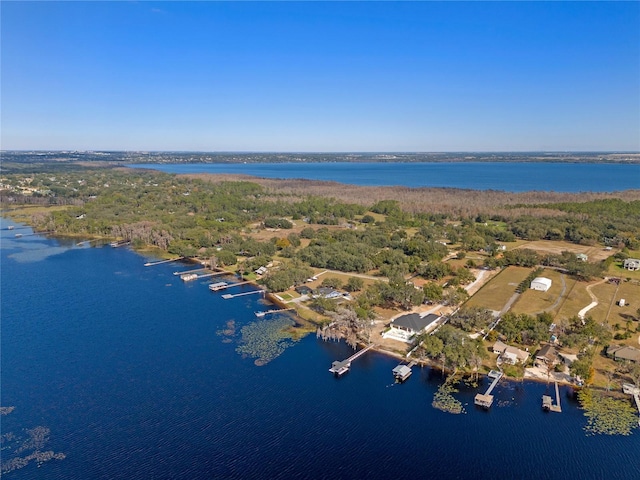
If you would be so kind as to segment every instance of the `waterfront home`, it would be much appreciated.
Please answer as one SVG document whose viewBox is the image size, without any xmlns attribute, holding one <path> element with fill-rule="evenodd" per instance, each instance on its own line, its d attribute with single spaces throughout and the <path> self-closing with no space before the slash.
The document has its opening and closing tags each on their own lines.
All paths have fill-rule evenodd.
<svg viewBox="0 0 640 480">
<path fill-rule="evenodd" d="M 308 295 L 312 293 L 313 291 L 310 287 L 302 285 L 295 287 L 295 290 L 298 294 L 303 295 Z"/>
<path fill-rule="evenodd" d="M 391 321 L 389 330 L 383 334 L 383 338 L 389 338 L 405 342 L 410 343 L 415 335 L 425 331 L 428 331 L 436 327 L 441 317 L 434 314 L 430 314 L 423 316 L 417 313 L 411 313 L 397 317 Z"/>
<path fill-rule="evenodd" d="M 555 348 L 550 344 L 545 344 L 536 355 L 535 360 L 536 366 L 541 367 L 551 367 L 558 363 L 558 354 Z"/>
<path fill-rule="evenodd" d="M 530 288 L 534 290 L 545 292 L 551 287 L 552 281 L 552 280 L 545 277 L 536 277 L 531 283 Z"/>
<path fill-rule="evenodd" d="M 631 361 L 636 363 L 640 363 L 640 350 L 633 347 L 627 346 L 610 345 L 607 349 L 607 355 L 615 360 L 622 361 Z"/>
<path fill-rule="evenodd" d="M 329 287 L 321 287 L 315 290 L 318 297 L 319 296 L 329 299 L 333 299 L 338 298 L 342 296 L 342 293 L 336 290 Z"/>
<path fill-rule="evenodd" d="M 496 341 L 493 346 L 493 352 L 499 355 L 498 359 L 505 363 L 508 363 L 514 365 L 517 363 L 525 363 L 529 356 L 529 353 L 512 346 L 507 345 L 500 341 Z"/>
<path fill-rule="evenodd" d="M 624 260 L 623 267 L 624 268 L 630 271 L 635 271 L 640 270 L 640 259 L 635 259 L 629 258 Z"/>
</svg>

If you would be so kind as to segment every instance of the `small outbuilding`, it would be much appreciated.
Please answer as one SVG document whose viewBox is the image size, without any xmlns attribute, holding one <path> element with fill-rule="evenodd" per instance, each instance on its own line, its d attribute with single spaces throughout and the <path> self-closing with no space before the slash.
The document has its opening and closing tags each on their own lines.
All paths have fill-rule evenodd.
<svg viewBox="0 0 640 480">
<path fill-rule="evenodd" d="M 577 255 L 576 253 L 576 258 L 581 261 L 583 262 L 587 262 L 588 258 L 588 257 L 586 254 L 582 253 L 578 253 Z"/>
<path fill-rule="evenodd" d="M 552 280 L 545 277 L 536 277 L 531 283 L 530 288 L 534 290 L 545 292 L 546 291 L 550 288 L 552 284 Z"/>
</svg>

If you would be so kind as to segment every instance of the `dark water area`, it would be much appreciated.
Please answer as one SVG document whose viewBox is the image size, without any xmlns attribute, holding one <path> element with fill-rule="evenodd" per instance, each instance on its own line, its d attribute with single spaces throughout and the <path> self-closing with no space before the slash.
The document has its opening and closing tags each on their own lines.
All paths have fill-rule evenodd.
<svg viewBox="0 0 640 480">
<path fill-rule="evenodd" d="M 627 437 L 585 436 L 585 418 L 566 387 L 561 388 L 563 413 L 542 413 L 541 395 L 553 389 L 544 383 L 502 383 L 496 387 L 494 408 L 487 412 L 473 406 L 473 395 L 487 386 L 484 380 L 478 389 L 464 387 L 455 395 L 464 405 L 466 413 L 454 416 L 431 408 L 433 395 L 442 381 L 441 372 L 417 368 L 405 384 L 394 385 L 391 371 L 398 361 L 371 351 L 355 361 L 350 372 L 338 380 L 328 372 L 331 362 L 353 353 L 344 343 L 325 343 L 309 335 L 261 368 L 236 352 L 238 337 L 228 344 L 219 332 L 233 319 L 238 327 L 258 321 L 253 312 L 269 308 L 257 294 L 223 300 L 220 292 L 210 292 L 204 280 L 184 284 L 173 272 L 190 268 L 174 262 L 145 268 L 146 259 L 123 247 L 76 245 L 76 241 L 30 236 L 16 239 L 1 221 L 1 402 L 16 409 L 2 418 L 2 431 L 24 436 L 24 430 L 40 425 L 50 428 L 50 440 L 45 448 L 66 454 L 66 459 L 28 465 L 5 476 L 14 479 L 336 479 L 443 478 L 447 479 L 640 478 L 640 430 Z M 3 445 L 3 462 L 13 454 Z"/>
<path fill-rule="evenodd" d="M 242 174 L 268 178 L 320 180 L 367 186 L 445 187 L 478 190 L 497 190 L 511 192 L 538 191 L 574 192 L 609 192 L 640 188 L 640 164 L 599 164 L 595 163 L 461 162 L 403 163 L 392 162 L 376 163 L 360 163 L 336 162 L 332 163 L 266 163 L 244 164 L 149 164 L 127 165 L 131 167 L 154 169 L 169 173 L 185 174 L 189 173 L 232 174 Z"/>
</svg>

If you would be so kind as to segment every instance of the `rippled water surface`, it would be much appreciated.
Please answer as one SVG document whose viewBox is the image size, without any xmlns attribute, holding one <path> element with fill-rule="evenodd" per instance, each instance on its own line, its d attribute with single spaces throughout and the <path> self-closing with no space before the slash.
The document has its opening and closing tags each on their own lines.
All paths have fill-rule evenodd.
<svg viewBox="0 0 640 480">
<path fill-rule="evenodd" d="M 333 181 L 349 184 L 376 186 L 445 187 L 480 190 L 499 190 L 511 192 L 534 191 L 581 192 L 608 192 L 640 188 L 640 164 L 553 163 L 499 162 L 373 163 L 337 162 L 333 163 L 273 163 L 251 164 L 158 164 L 130 165 L 135 167 L 156 169 L 172 173 L 225 173 L 242 174 L 270 178 L 296 178 Z"/>
</svg>

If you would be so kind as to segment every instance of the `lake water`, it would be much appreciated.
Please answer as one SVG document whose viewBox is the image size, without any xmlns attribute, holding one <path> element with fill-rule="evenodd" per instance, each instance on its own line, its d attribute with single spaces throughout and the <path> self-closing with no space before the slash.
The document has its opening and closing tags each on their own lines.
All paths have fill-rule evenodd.
<svg viewBox="0 0 640 480">
<path fill-rule="evenodd" d="M 338 162 L 328 163 L 195 164 L 150 164 L 128 165 L 139 168 L 149 168 L 171 173 L 219 173 L 242 174 L 270 178 L 297 178 L 332 181 L 349 184 L 374 186 L 445 187 L 480 190 L 499 190 L 513 192 L 533 191 L 582 192 L 609 192 L 640 188 L 640 164 L 551 163 L 497 162 L 386 163 L 359 163 Z"/>
<path fill-rule="evenodd" d="M 6 475 L 15 479 L 382 479 L 442 478 L 447 479 L 537 479 L 543 478 L 640 479 L 640 430 L 627 437 L 585 436 L 585 419 L 566 387 L 561 388 L 563 413 L 541 412 L 541 395 L 550 390 L 546 384 L 502 382 L 495 391 L 495 405 L 489 412 L 474 408 L 472 399 L 478 389 L 464 388 L 455 396 L 465 404 L 466 414 L 452 415 L 431 408 L 432 397 L 442 379 L 440 372 L 417 368 L 404 385 L 394 385 L 391 372 L 397 361 L 372 351 L 355 361 L 350 372 L 338 380 L 327 371 L 333 360 L 346 358 L 352 351 L 342 343 L 324 343 L 311 334 L 285 351 L 282 355 L 261 368 L 237 353 L 238 338 L 218 334 L 234 319 L 237 327 L 258 321 L 253 312 L 268 308 L 256 294 L 225 300 L 208 289 L 205 280 L 186 284 L 171 273 L 189 267 L 173 263 L 144 267 L 146 259 L 125 248 L 76 246 L 75 242 L 27 235 L 17 240 L 1 221 L 2 406 L 15 406 L 15 410 L 2 418 L 2 434 L 13 432 L 20 439 L 7 442 L 3 462 L 19 447 L 27 429 L 42 425 L 50 429 L 50 440 L 44 449 L 64 453 L 67 458 L 44 463 L 39 469 L 34 463 Z"/>
</svg>

